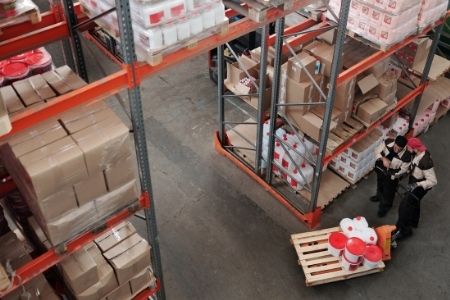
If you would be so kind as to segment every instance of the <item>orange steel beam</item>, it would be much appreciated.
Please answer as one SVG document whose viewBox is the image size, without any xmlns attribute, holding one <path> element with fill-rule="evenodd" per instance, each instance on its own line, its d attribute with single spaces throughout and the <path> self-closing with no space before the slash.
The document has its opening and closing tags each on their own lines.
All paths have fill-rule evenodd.
<svg viewBox="0 0 450 300">
<path fill-rule="evenodd" d="M 443 23 L 444 19 L 440 19 L 420 32 L 419 34 L 411 36 L 407 38 L 401 42 L 391 47 L 385 51 L 379 51 L 375 53 L 348 69 L 340 73 L 337 79 L 336 83 L 338 86 L 353 78 L 359 74 L 367 70 L 378 62 L 390 56 L 396 52 L 412 42 L 418 37 L 425 34 L 433 28 Z M 447 13 L 445 18 L 450 15 L 450 9 Z"/>
<path fill-rule="evenodd" d="M 224 148 L 222 146 L 217 131 L 214 136 L 214 145 L 217 152 L 230 160 L 245 173 L 258 183 L 297 218 L 298 219 L 306 224 L 311 229 L 316 227 L 319 225 L 321 213 L 321 208 L 316 208 L 314 212 L 308 213 L 303 213 L 301 212 L 291 204 L 287 200 L 284 196 L 280 194 L 277 190 L 261 178 L 252 170 L 229 152 Z"/>
<path fill-rule="evenodd" d="M 105 232 L 131 216 L 137 211 L 145 207 L 140 206 L 134 206 L 124 209 L 107 220 L 104 226 L 101 230 L 95 230 L 84 233 L 75 239 L 66 244 L 64 249 L 61 249 L 63 253 L 58 253 L 57 249 L 53 248 L 16 270 L 15 277 L 12 279 L 13 283 L 10 289 L 6 292 L 0 292 L 0 299 L 20 286 L 28 282 L 43 272 L 60 262 L 64 257 L 69 255 L 80 249 L 101 235 Z M 139 203 L 143 202 L 142 199 Z"/>
<path fill-rule="evenodd" d="M 302 22 L 293 26 L 289 27 L 284 30 L 284 34 L 292 34 L 298 32 L 300 32 L 313 26 L 317 24 L 317 22 L 311 19 L 307 19 Z M 276 38 L 276 34 L 272 34 L 267 41 L 269 46 L 272 46 L 275 42 Z"/>
<path fill-rule="evenodd" d="M 68 28 L 65 22 L 60 22 L 41 29 L 1 42 L 0 43 L 0 60 L 5 59 L 16 54 L 22 53 L 26 51 L 31 50 L 52 42 L 57 41 L 63 38 L 68 37 L 69 33 Z"/>
<path fill-rule="evenodd" d="M 0 137 L 0 139 L 10 136 L 35 124 L 48 119 L 79 105 L 104 99 L 104 98 L 115 94 L 128 85 L 128 73 L 126 69 L 123 69 L 115 73 L 76 90 L 60 96 L 54 100 L 50 102 L 44 107 L 36 109 L 29 109 L 22 113 L 15 115 L 12 119 L 12 130 L 8 133 Z"/>
<path fill-rule="evenodd" d="M 100 49 L 101 52 L 115 63 L 120 66 L 124 67 L 126 65 L 115 56 L 107 49 L 105 48 L 103 44 L 102 44 L 88 31 L 86 32 L 84 32 L 83 35 L 85 38 L 91 42 Z"/>
<path fill-rule="evenodd" d="M 394 110 L 391 111 L 386 114 L 380 119 L 365 130 L 361 132 L 357 133 L 348 141 L 338 147 L 330 154 L 326 156 L 323 161 L 323 165 L 328 165 L 329 162 L 351 146 L 365 137 L 374 129 L 380 126 L 384 122 L 391 117 L 397 112 L 408 104 L 414 99 L 418 96 L 423 93 L 427 86 L 427 84 L 422 84 L 410 92 L 404 97 L 398 101 L 397 105 Z"/>
</svg>

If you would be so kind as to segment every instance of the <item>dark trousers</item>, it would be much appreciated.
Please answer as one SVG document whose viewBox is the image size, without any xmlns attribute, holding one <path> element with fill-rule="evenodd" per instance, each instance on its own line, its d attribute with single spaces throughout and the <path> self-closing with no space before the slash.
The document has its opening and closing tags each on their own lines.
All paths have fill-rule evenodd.
<svg viewBox="0 0 450 300">
<path fill-rule="evenodd" d="M 420 204 L 421 200 L 426 194 L 429 190 L 425 190 L 421 187 L 417 187 L 414 191 L 405 194 L 400 204 L 399 209 L 398 220 L 396 225 L 399 230 L 404 234 L 408 234 L 412 233 L 412 228 L 417 227 L 419 222 L 420 216 Z"/>
<path fill-rule="evenodd" d="M 385 213 L 392 207 L 398 185 L 399 180 L 397 179 L 393 180 L 383 172 L 376 167 L 377 179 L 377 197 L 379 201 L 379 213 Z M 384 170 L 385 170 L 384 166 L 377 165 Z"/>
</svg>

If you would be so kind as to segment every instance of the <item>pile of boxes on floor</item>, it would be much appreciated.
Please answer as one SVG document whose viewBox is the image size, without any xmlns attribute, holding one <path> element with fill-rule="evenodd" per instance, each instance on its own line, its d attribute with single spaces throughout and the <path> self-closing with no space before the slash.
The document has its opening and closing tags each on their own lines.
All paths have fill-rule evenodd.
<svg viewBox="0 0 450 300">
<path fill-rule="evenodd" d="M 31 262 L 32 259 L 25 243 L 18 239 L 18 238 L 14 232 L 11 231 L 0 237 L 0 284 L 2 287 L 0 294 L 10 288 L 12 280 L 21 280 L 15 276 L 13 271 L 18 269 L 27 263 Z M 45 300 L 53 300 L 60 299 L 56 294 L 44 276 L 41 274 L 22 286 L 2 297 L 3 300 L 19 300 L 23 299 L 36 300 L 40 299 Z"/>
<path fill-rule="evenodd" d="M 71 239 L 112 214 L 137 202 L 138 196 L 135 175 L 135 164 L 130 147 L 129 129 L 106 105 L 100 102 L 80 107 L 63 114 L 57 119 L 50 119 L 11 137 L 0 147 L 1 160 L 12 177 L 39 225 L 53 246 Z"/>
<path fill-rule="evenodd" d="M 275 131 L 276 140 L 275 138 L 274 156 L 272 168 L 274 175 L 278 176 L 286 181 L 293 190 L 298 191 L 311 184 L 314 174 L 314 169 L 309 162 L 315 162 L 318 154 L 318 147 L 303 136 L 288 132 L 284 128 L 280 128 Z M 267 168 L 269 139 L 270 134 L 269 130 L 270 128 L 269 121 L 267 121 L 263 124 L 262 161 L 262 168 Z"/>
<path fill-rule="evenodd" d="M 375 0 L 371 1 L 367 0 L 352 0 L 347 24 L 347 28 L 353 32 L 374 43 L 381 46 L 389 46 L 402 40 L 406 37 L 417 32 L 418 28 L 422 28 L 434 22 L 444 15 L 447 9 L 448 1 L 444 0 L 423 1 L 421 0 Z M 338 17 L 341 4 L 341 0 L 331 0 L 328 5 L 333 12 L 327 11 L 327 17 L 332 20 L 335 20 L 333 13 Z"/>
<path fill-rule="evenodd" d="M 384 135 L 382 131 L 376 128 L 375 130 L 371 131 L 369 135 L 346 150 L 331 161 L 329 165 L 331 169 L 332 169 L 342 176 L 348 181 L 353 184 L 357 182 L 374 168 L 376 160 L 376 150 L 383 141 L 384 139 Z"/>
<path fill-rule="evenodd" d="M 80 250 L 63 260 L 59 266 L 64 278 L 65 282 L 74 296 L 78 300 L 96 300 L 100 299 L 109 300 L 125 300 L 132 299 L 138 294 L 145 289 L 156 285 L 156 281 L 152 273 L 150 255 L 150 247 L 146 240 L 137 234 L 135 228 L 128 222 L 124 222 L 114 228 L 101 236 Z"/>
<path fill-rule="evenodd" d="M 383 253 L 381 248 L 377 245 L 378 237 L 376 231 L 368 226 L 367 220 L 363 216 L 359 216 L 352 219 L 345 218 L 340 221 L 340 227 L 342 231 L 329 233 L 328 242 L 328 252 L 333 256 L 342 258 L 340 260 L 343 271 L 355 271 L 361 266 L 368 270 L 375 268 L 377 268 L 382 261 Z"/>
<path fill-rule="evenodd" d="M 228 20 L 225 15 L 225 9 L 223 3 L 218 0 L 181 0 L 159 1 L 148 1 L 130 0 L 131 15 L 133 23 L 134 38 L 139 59 L 146 60 L 147 56 L 171 47 L 178 44 L 184 44 L 191 39 L 197 39 L 206 37 L 212 33 L 211 29 L 224 24 L 227 24 Z M 81 4 L 87 14 L 92 17 L 104 12 L 114 7 L 116 3 L 112 0 L 80 0 Z M 97 22 L 104 28 L 115 38 L 119 38 L 117 16 L 117 12 L 113 12 L 101 18 Z"/>
</svg>

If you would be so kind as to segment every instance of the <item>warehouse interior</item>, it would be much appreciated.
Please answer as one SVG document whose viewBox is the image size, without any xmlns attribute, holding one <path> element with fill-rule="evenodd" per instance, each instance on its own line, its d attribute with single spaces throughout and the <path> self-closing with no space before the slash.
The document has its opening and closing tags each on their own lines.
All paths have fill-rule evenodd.
<svg viewBox="0 0 450 300">
<path fill-rule="evenodd" d="M 448 113 L 419 136 L 433 157 L 438 185 L 430 191 L 422 201 L 420 224 L 411 237 L 401 241 L 396 249 L 392 249 L 392 259 L 387 262 L 383 272 L 316 286 L 306 286 L 304 273 L 299 265 L 299 258 L 290 240 L 292 234 L 303 233 L 337 226 L 342 219 L 348 217 L 364 216 L 372 227 L 396 224 L 399 204 L 404 195 L 400 189 L 396 195 L 393 207 L 385 217 L 377 217 L 377 204 L 368 200 L 376 192 L 376 172 L 370 172 L 355 184 L 350 185 L 322 210 L 318 227 L 312 229 L 297 218 L 249 175 L 215 150 L 214 141 L 218 127 L 218 115 L 217 84 L 211 80 L 208 65 L 208 54 L 203 54 L 166 69 L 140 83 L 142 106 L 153 193 L 151 204 L 155 207 L 163 278 L 160 283 L 164 288 L 165 296 L 148 295 L 146 299 L 293 299 L 308 298 L 327 299 L 335 298 L 402 299 L 448 299 L 450 289 L 450 268 L 450 252 L 446 250 L 450 237 L 450 228 L 445 225 L 450 211 L 446 196 L 450 191 L 446 178 L 450 168 L 450 160 L 447 154 L 450 121 Z M 90 83 L 118 70 L 117 66 L 94 45 L 83 39 L 83 50 Z M 130 112 L 126 91 L 120 91 L 119 97 L 110 96 L 105 101 L 127 126 L 131 127 Z M 68 64 L 60 42 L 46 45 L 55 66 Z M 233 105 L 226 106 L 226 114 L 245 118 L 243 112 L 254 109 L 242 100 L 236 98 Z M 148 239 L 147 226 L 143 212 L 139 211 L 129 219 L 139 235 Z M 42 12 L 49 8 L 45 0 L 36 1 Z"/>
</svg>

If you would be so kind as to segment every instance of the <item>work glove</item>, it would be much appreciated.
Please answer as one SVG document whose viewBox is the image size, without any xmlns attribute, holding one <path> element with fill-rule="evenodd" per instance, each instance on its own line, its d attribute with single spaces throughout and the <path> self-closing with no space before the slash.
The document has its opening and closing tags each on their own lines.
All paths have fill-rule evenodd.
<svg viewBox="0 0 450 300">
<path fill-rule="evenodd" d="M 391 180 L 395 180 L 398 178 L 394 175 L 391 175 Z"/>
<path fill-rule="evenodd" d="M 407 187 L 407 191 L 409 192 L 413 192 L 417 187 L 418 186 L 417 183 L 411 183 L 413 184 L 408 184 Z"/>
</svg>

